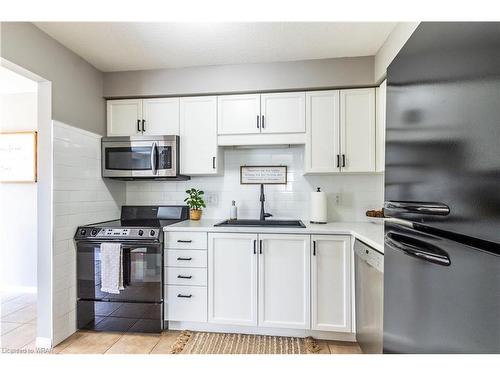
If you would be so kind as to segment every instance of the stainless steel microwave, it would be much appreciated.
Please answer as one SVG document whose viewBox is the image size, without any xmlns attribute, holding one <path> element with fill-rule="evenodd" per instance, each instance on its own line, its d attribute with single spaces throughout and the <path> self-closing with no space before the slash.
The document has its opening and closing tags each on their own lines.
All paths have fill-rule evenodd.
<svg viewBox="0 0 500 375">
<path fill-rule="evenodd" d="M 175 178 L 179 177 L 179 136 L 154 136 L 144 137 L 140 136 L 120 137 L 106 137 L 102 138 L 102 177 L 122 179 L 160 179 Z"/>
</svg>

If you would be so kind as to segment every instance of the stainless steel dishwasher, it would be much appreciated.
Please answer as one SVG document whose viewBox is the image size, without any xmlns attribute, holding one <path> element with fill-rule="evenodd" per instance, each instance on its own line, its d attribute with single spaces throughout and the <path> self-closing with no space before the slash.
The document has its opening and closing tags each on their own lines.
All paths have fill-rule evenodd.
<svg viewBox="0 0 500 375">
<path fill-rule="evenodd" d="M 355 262 L 355 289 L 356 331 L 356 339 L 361 348 L 364 353 L 382 353 L 383 347 L 383 285 L 384 255 L 371 247 L 358 240 L 354 242 Z"/>
</svg>

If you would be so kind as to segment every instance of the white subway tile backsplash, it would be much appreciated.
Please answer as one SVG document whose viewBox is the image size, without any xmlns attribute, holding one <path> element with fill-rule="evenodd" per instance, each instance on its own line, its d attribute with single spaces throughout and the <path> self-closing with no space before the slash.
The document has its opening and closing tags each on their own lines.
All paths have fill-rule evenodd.
<svg viewBox="0 0 500 375">
<path fill-rule="evenodd" d="M 121 205 L 125 204 L 125 186 L 122 182 L 112 181 L 105 181 L 101 178 L 100 159 L 100 136 L 55 121 L 53 130 L 54 163 L 53 167 L 54 181 L 54 239 L 53 262 L 53 312 L 54 344 L 58 343 L 72 334 L 76 329 L 76 251 L 73 239 L 77 226 L 97 222 L 119 218 Z"/>
<path fill-rule="evenodd" d="M 146 182 L 132 181 L 126 183 L 126 203 L 132 205 L 184 204 L 185 190 L 192 187 L 204 190 L 207 195 L 215 196 L 215 203 L 208 203 L 204 213 L 205 218 L 223 219 L 228 217 L 231 201 L 236 200 L 240 218 L 256 218 L 260 212 L 260 189 L 258 185 L 240 185 L 240 165 L 287 165 L 287 185 L 269 185 L 265 186 L 266 198 L 266 209 L 277 218 L 301 218 L 307 220 L 309 216 L 309 201 L 310 193 L 320 187 L 328 194 L 329 221 L 350 221 L 365 220 L 365 210 L 381 208 L 383 203 L 383 174 L 375 174 L 303 176 L 304 146 L 295 146 L 288 148 L 230 149 L 224 150 L 224 175 L 215 177 L 208 176 L 196 177 L 184 182 Z M 341 197 L 337 205 L 336 194 Z"/>
</svg>

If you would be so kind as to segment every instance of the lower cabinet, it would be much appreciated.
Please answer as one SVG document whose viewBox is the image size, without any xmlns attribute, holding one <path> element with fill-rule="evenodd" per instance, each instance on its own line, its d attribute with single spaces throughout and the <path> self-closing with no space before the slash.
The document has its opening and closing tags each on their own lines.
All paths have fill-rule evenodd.
<svg viewBox="0 0 500 375">
<path fill-rule="evenodd" d="M 212 323 L 231 324 L 250 326 L 257 326 L 257 244 L 258 234 L 213 233 L 208 235 L 208 321 Z"/>
<path fill-rule="evenodd" d="M 165 287 L 165 297 L 166 301 L 165 305 L 165 320 L 176 321 L 199 322 L 206 322 L 207 320 L 206 312 L 207 300 L 207 288 L 200 286 L 189 286 L 169 285 Z"/>
<path fill-rule="evenodd" d="M 260 234 L 259 239 L 259 327 L 271 327 L 305 329 L 310 329 L 310 236 L 306 235 L 272 234 Z"/>
<path fill-rule="evenodd" d="M 351 297 L 351 255 L 350 236 L 328 235 L 311 235 L 312 249 L 311 264 L 312 296 L 311 300 L 312 310 L 312 330 L 343 332 L 352 332 Z"/>
</svg>

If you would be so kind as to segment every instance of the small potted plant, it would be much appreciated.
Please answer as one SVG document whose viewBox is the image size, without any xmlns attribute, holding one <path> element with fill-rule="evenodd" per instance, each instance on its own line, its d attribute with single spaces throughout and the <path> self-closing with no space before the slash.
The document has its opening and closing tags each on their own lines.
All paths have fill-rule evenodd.
<svg viewBox="0 0 500 375">
<path fill-rule="evenodd" d="M 205 203 L 203 199 L 204 192 L 200 190 L 194 189 L 196 188 L 192 188 L 185 191 L 189 195 L 183 200 L 190 208 L 190 220 L 201 220 L 202 208 L 206 207 Z"/>
</svg>

